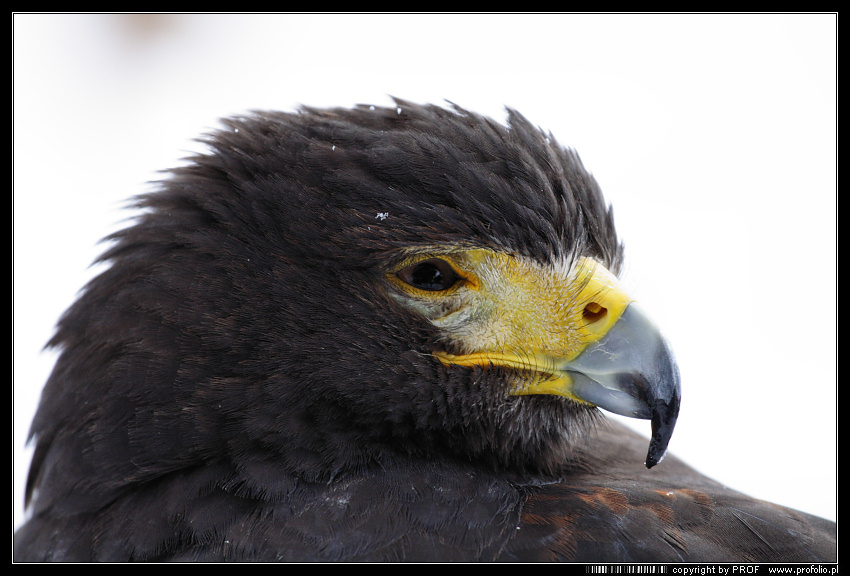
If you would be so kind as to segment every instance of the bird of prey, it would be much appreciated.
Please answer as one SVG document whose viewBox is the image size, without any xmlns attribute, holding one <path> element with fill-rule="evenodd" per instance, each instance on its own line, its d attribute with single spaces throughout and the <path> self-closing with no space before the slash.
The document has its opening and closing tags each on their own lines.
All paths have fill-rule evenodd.
<svg viewBox="0 0 850 576">
<path fill-rule="evenodd" d="M 28 520 L 14 535 L 16 561 L 325 561 L 820 562 L 836 560 L 836 524 L 733 492 L 665 453 L 679 413 L 680 376 L 669 344 L 616 281 L 623 257 L 609 205 L 575 153 L 510 109 L 503 124 L 456 106 L 420 105 L 398 99 L 395 106 L 256 112 L 225 120 L 221 129 L 204 138 L 207 149 L 170 173 L 155 191 L 137 199 L 138 218 L 114 237 L 102 259 L 111 266 L 91 282 L 61 319 L 50 344 L 61 350 L 31 427 L 34 453 L 26 490 Z M 649 420 L 650 441 L 605 420 L 599 409 Z"/>
</svg>

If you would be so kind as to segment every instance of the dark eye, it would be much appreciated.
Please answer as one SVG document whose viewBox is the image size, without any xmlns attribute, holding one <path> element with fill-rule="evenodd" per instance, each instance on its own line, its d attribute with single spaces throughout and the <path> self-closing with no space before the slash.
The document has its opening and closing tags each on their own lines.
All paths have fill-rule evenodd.
<svg viewBox="0 0 850 576">
<path fill-rule="evenodd" d="M 446 261 L 436 258 L 419 262 L 404 269 L 398 272 L 397 275 L 402 281 L 418 289 L 426 291 L 443 291 L 449 289 L 457 283 L 460 277 Z"/>
</svg>

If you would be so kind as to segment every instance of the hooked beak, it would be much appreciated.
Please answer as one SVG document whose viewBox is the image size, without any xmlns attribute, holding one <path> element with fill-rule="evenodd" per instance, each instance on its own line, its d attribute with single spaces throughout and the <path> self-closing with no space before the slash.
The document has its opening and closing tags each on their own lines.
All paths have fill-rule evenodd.
<svg viewBox="0 0 850 576">
<path fill-rule="evenodd" d="M 645 463 L 649 469 L 663 459 L 678 416 L 681 395 L 679 370 L 668 343 L 635 303 L 630 303 L 613 326 L 601 339 L 587 347 L 578 357 L 557 367 L 565 380 L 571 380 L 570 393 L 579 399 L 614 413 L 634 418 L 651 420 L 652 435 Z"/>
</svg>

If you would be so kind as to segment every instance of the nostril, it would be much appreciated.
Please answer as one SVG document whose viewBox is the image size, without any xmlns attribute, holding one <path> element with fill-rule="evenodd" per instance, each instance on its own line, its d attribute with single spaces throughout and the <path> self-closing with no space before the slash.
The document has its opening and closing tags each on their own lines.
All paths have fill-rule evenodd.
<svg viewBox="0 0 850 576">
<path fill-rule="evenodd" d="M 590 302 L 585 307 L 583 311 L 583 317 L 589 325 L 604 318 L 607 314 L 608 310 L 597 302 Z"/>
</svg>

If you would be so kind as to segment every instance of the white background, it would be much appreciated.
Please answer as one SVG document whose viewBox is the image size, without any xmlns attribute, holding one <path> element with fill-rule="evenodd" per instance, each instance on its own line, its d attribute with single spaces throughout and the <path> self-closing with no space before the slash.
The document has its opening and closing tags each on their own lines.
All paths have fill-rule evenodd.
<svg viewBox="0 0 850 576">
<path fill-rule="evenodd" d="M 293 109 L 299 104 L 323 106 L 390 103 L 388 95 L 434 104 L 448 100 L 502 120 L 507 104 L 578 151 L 611 202 L 628 252 L 624 283 L 667 334 L 677 354 L 683 377 L 683 404 L 671 451 L 703 472 L 743 492 L 834 519 L 836 515 L 836 264 L 836 15 L 281 15 L 239 16 L 19 15 L 14 15 L 14 252 L 13 527 L 21 523 L 23 486 L 31 450 L 24 448 L 26 431 L 55 356 L 42 350 L 58 318 L 97 269 L 89 265 L 106 246 L 97 242 L 127 222 L 122 203 L 198 147 L 191 139 L 217 126 L 217 118 L 254 109 Z M 648 422 L 631 422 L 646 435 Z"/>
</svg>

